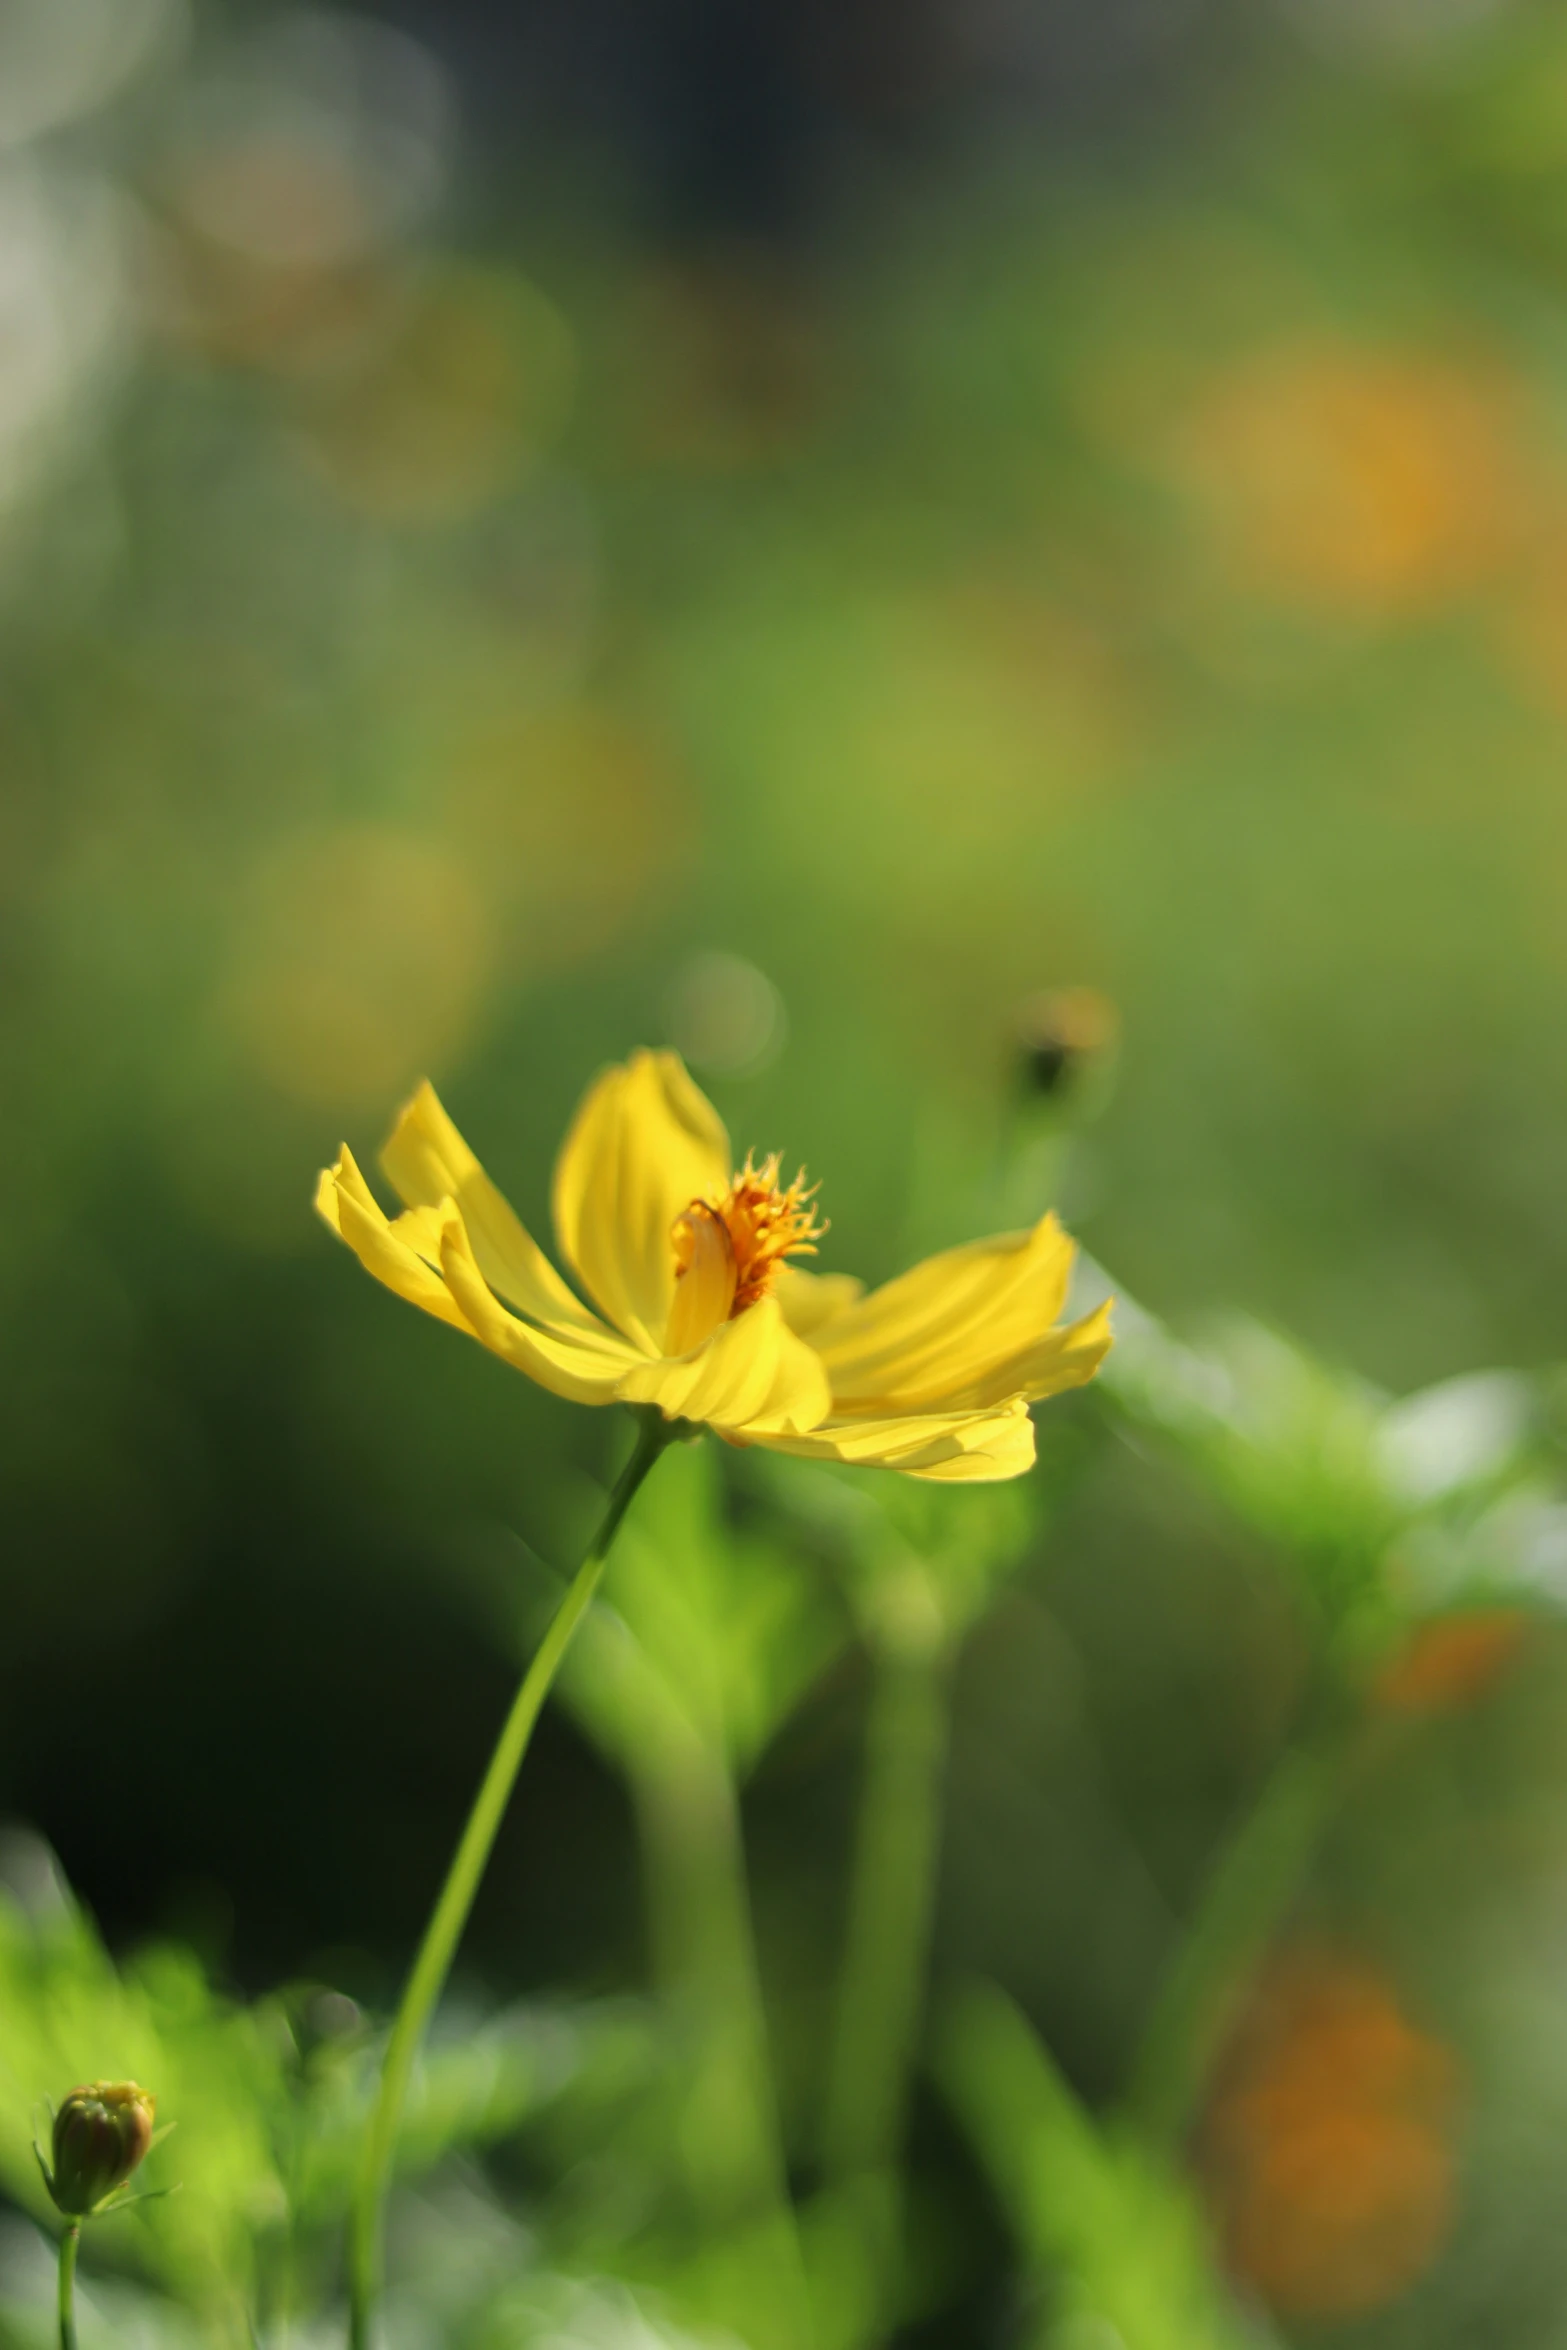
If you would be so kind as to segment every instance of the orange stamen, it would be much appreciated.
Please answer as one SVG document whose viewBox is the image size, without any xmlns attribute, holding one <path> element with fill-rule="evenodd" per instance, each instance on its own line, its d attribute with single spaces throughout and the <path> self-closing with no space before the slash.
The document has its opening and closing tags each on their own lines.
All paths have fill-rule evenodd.
<svg viewBox="0 0 1567 2350">
<path fill-rule="evenodd" d="M 772 1153 L 758 1166 L 749 1152 L 744 1167 L 732 1177 L 728 1193 L 714 1201 L 695 1201 L 674 1227 L 678 1276 L 684 1275 L 692 1260 L 692 1214 L 715 1217 L 727 1235 L 734 1265 L 734 1290 L 728 1316 L 732 1320 L 767 1294 L 779 1267 L 790 1256 L 816 1253 L 817 1242 L 828 1228 L 812 1204 L 817 1186 L 807 1186 L 803 1168 L 787 1187 L 781 1183 L 781 1153 Z"/>
</svg>

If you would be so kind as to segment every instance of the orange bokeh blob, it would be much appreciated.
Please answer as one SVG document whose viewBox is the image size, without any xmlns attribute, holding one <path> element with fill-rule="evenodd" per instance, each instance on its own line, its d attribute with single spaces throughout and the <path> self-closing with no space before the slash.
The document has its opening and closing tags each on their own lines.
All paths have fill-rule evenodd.
<svg viewBox="0 0 1567 2350">
<path fill-rule="evenodd" d="M 1449 2232 L 1457 2196 L 1453 2128 L 1458 2099 L 1457 2066 L 1449 2049 L 1409 2021 L 1392 1986 L 1375 1966 L 1357 1955 L 1321 1948 L 1293 1953 L 1270 1969 L 1223 2058 L 1201 2136 L 1200 2163 L 1229 2269 L 1283 2315 L 1338 2318 L 1377 2309 L 1407 2289 L 1430 2265 Z"/>
<path fill-rule="evenodd" d="M 1400 1713 L 1427 1714 L 1454 1710 L 1474 1701 L 1493 1685 L 1515 1658 L 1525 1638 L 1529 1618 L 1517 1608 L 1493 1607 L 1442 1618 L 1420 1628 L 1383 1670 L 1376 1685 L 1376 1695 L 1386 1708 Z"/>
<path fill-rule="evenodd" d="M 1325 342 L 1263 350 L 1213 379 L 1188 412 L 1170 448 L 1170 470 L 1196 506 L 1232 575 L 1280 599 L 1361 623 L 1437 610 L 1492 577 L 1528 527 L 1534 493 L 1521 458 L 1523 389 L 1498 366 L 1452 360 L 1416 351 L 1363 349 Z"/>
</svg>

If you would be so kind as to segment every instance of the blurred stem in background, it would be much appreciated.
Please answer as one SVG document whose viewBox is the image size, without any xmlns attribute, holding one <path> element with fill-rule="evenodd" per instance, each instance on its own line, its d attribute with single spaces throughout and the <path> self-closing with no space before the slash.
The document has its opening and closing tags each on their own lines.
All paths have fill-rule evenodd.
<svg viewBox="0 0 1567 2350">
<path fill-rule="evenodd" d="M 1142 2132 L 1168 2152 L 1179 2146 L 1246 1985 L 1306 1872 L 1340 1786 L 1347 1745 L 1345 1708 L 1323 1693 L 1218 1854 L 1158 1992 L 1134 2064 L 1128 2105 Z M 1074 987 L 1035 994 L 1015 1014 L 1016 1054 L 998 1158 L 997 1198 L 1004 1212 L 1025 1222 L 1057 1198 L 1081 1129 L 1102 1112 L 1114 1090 L 1120 1022 L 1115 1005 L 1094 989 Z M 1117 1376 L 1112 1368 L 1106 1390 L 1114 1395 Z"/>
<path fill-rule="evenodd" d="M 911 2077 L 919 2048 L 933 1918 L 949 1730 L 947 1628 L 924 1570 L 912 1559 L 880 1575 L 870 1587 L 864 1611 L 872 1678 L 844 1962 L 828 2085 L 822 2151 L 828 2185 L 857 2189 L 883 2287 L 897 2276 L 900 2223 L 899 2172 Z"/>
<path fill-rule="evenodd" d="M 961 1629 L 935 1567 L 900 1544 L 851 1589 L 872 1673 L 845 1945 L 820 2147 L 826 2185 L 852 2211 L 870 2274 L 874 2332 L 883 2339 L 899 2324 L 904 2293 L 904 2145 L 913 2073 L 922 2051 L 951 1728 L 951 1671 Z M 1081 1126 L 1101 1111 L 1113 1087 L 1118 1014 L 1096 990 L 1070 989 L 1030 997 L 1017 1010 L 1010 1072 L 991 1164 L 978 1178 L 980 1218 L 1002 1228 L 1032 1225 L 1057 1197 Z"/>
<path fill-rule="evenodd" d="M 386 2051 L 378 2097 L 368 2129 L 349 2220 L 350 2350 L 371 2350 L 373 2314 L 381 2282 L 385 2198 L 412 2068 L 447 1977 L 535 1725 L 571 1638 L 594 1597 L 613 1539 L 634 1496 L 666 1446 L 682 1432 L 678 1424 L 665 1421 L 654 1406 L 641 1411 L 637 1443 L 614 1488 L 600 1526 L 525 1673 L 465 1827 L 404 1992 Z"/>
<path fill-rule="evenodd" d="M 1218 1855 L 1183 1938 L 1159 1988 L 1135 2063 L 1129 2103 L 1142 2131 L 1169 2150 L 1177 2146 L 1190 2122 L 1245 1987 L 1310 1864 L 1344 1774 L 1345 1734 L 1341 1722 L 1309 1725 L 1274 1766 L 1271 1776 Z"/>
<path fill-rule="evenodd" d="M 753 1929 L 737 1790 L 727 1760 L 715 1746 L 694 1735 L 644 1754 L 631 1780 L 646 1860 L 653 1955 L 662 1989 L 693 2048 L 692 2083 L 680 2130 L 680 2155 L 701 2223 L 717 2237 L 751 2229 L 778 2286 L 782 2337 L 807 2345 L 815 2331 L 788 2181 Z"/>
</svg>

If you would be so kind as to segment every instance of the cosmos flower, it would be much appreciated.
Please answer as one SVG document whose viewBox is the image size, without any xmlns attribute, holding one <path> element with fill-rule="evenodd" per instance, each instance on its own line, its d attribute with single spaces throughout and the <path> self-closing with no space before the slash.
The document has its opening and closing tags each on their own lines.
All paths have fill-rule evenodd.
<svg viewBox="0 0 1567 2350">
<path fill-rule="evenodd" d="M 1069 1325 L 1059 1322 L 1075 1252 L 1055 1219 L 936 1255 L 869 1294 L 850 1276 L 810 1273 L 791 1260 L 814 1253 L 824 1229 L 802 1174 L 784 1184 L 778 1155 L 737 1169 L 722 1122 L 673 1053 L 642 1052 L 601 1074 L 581 1104 L 556 1164 L 552 1205 L 559 1248 L 591 1305 L 566 1284 L 480 1166 L 426 1083 L 401 1113 L 381 1162 L 405 1209 L 389 1220 L 346 1147 L 318 1185 L 317 1210 L 385 1287 L 480 1342 L 555 1394 L 584 1403 L 654 1406 L 667 1418 L 709 1426 L 726 1440 L 942 1480 L 998 1480 L 1024 1473 L 1035 1457 L 1029 1403 L 1090 1380 L 1110 1345 L 1107 1306 Z"/>
</svg>

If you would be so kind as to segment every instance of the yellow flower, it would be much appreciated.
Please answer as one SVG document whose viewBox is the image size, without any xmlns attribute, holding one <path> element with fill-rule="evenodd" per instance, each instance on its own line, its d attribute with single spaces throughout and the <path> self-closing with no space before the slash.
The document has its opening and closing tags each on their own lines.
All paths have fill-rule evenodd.
<svg viewBox="0 0 1567 2350">
<path fill-rule="evenodd" d="M 976 1242 L 933 1257 L 866 1296 L 850 1276 L 809 1274 L 786 1260 L 814 1250 L 820 1228 L 802 1177 L 784 1187 L 777 1156 L 736 1171 L 724 1125 L 673 1053 L 641 1052 L 601 1075 L 582 1102 L 554 1169 L 553 1214 L 562 1255 L 599 1311 L 579 1301 L 481 1168 L 426 1083 L 402 1112 L 381 1161 L 405 1211 L 388 1220 L 346 1147 L 318 1184 L 317 1210 L 384 1286 L 469 1335 L 555 1393 L 581 1403 L 656 1406 L 664 1416 L 708 1425 L 727 1440 L 942 1480 L 998 1480 L 1024 1473 L 1035 1457 L 1028 1403 L 1090 1380 L 1110 1345 L 1107 1305 L 1074 1324 L 1058 1325 L 1075 1252 L 1052 1215 L 1027 1231 Z"/>
</svg>

